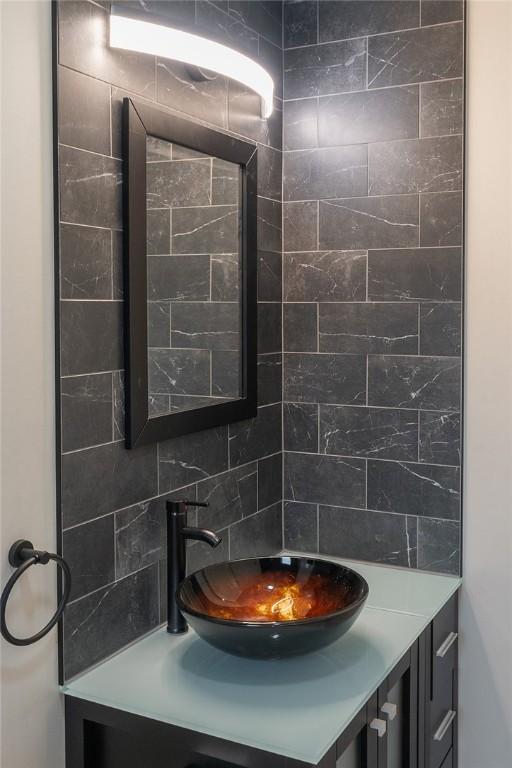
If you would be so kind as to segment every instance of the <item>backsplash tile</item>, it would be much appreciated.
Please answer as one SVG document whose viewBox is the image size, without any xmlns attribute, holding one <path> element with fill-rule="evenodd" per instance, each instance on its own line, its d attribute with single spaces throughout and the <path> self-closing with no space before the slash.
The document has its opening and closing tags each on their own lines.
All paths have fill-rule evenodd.
<svg viewBox="0 0 512 768">
<path fill-rule="evenodd" d="M 263 0 L 257 4 L 246 0 L 229 0 L 229 14 L 240 21 L 245 25 L 260 34 L 264 38 L 280 48 L 282 40 L 282 5 L 274 0 Z"/>
<path fill-rule="evenodd" d="M 461 375 L 463 278 L 463 141 L 464 135 L 463 2 L 459 0 L 323 0 L 284 4 L 285 71 L 283 197 L 284 240 L 283 247 L 283 411 L 285 466 L 283 539 L 290 547 L 414 568 L 458 573 L 460 554 Z M 328 66 L 343 65 L 347 44 L 357 42 L 367 51 L 367 75 L 362 83 L 338 81 Z M 352 157 L 350 176 L 343 166 Z M 362 489 L 354 478 L 364 476 Z M 367 159 L 368 178 L 362 171 Z"/>
<path fill-rule="evenodd" d="M 197 508 L 197 524 L 202 527 L 213 527 L 217 530 L 223 529 L 233 523 L 258 511 L 258 475 L 256 463 L 252 463 L 235 470 L 198 483 L 197 490 L 198 500 L 210 504 L 207 509 Z"/>
<path fill-rule="evenodd" d="M 60 214 L 62 222 L 117 229 L 121 228 L 121 187 L 122 181 L 120 160 L 69 147 L 61 146 L 59 154 L 60 180 Z"/>
<path fill-rule="evenodd" d="M 271 354 L 259 355 L 257 364 L 258 388 L 258 405 L 260 406 L 272 404 L 281 401 L 282 379 L 282 355 L 280 354 Z"/>
<path fill-rule="evenodd" d="M 283 446 L 285 451 L 294 451 L 312 453 L 319 453 L 319 406 L 315 403 L 299 403 L 287 402 L 283 404 Z"/>
<path fill-rule="evenodd" d="M 240 559 L 246 557 L 251 557 L 274 554 L 280 551 L 282 544 L 282 503 L 280 501 L 274 505 L 256 514 L 242 520 L 233 525 L 229 529 L 229 553 L 231 559 Z"/>
<path fill-rule="evenodd" d="M 441 136 L 463 133 L 464 85 L 462 79 L 425 83 L 420 86 L 420 137 Z"/>
<path fill-rule="evenodd" d="M 348 355 L 304 353 L 284 353 L 283 382 L 283 394 L 285 400 L 300 402 L 330 402 L 348 404 L 364 404 L 366 397 L 366 358 L 362 355 Z"/>
<path fill-rule="evenodd" d="M 318 100 L 318 140 L 320 146 L 340 146 L 361 143 L 413 138 L 418 135 L 419 87 L 414 85 L 373 91 L 361 91 L 354 93 L 323 97 Z"/>
<path fill-rule="evenodd" d="M 365 197 L 337 200 L 319 200 L 319 249 L 344 249 L 405 248 L 418 245 L 419 233 L 419 222 L 418 199 L 413 195 L 389 195 L 381 197 Z"/>
<path fill-rule="evenodd" d="M 460 522 L 422 518 L 418 518 L 418 568 L 429 571 L 439 571 L 456 575 L 460 574 L 460 559 L 461 555 L 460 546 L 461 529 Z"/>
<path fill-rule="evenodd" d="M 283 542 L 285 547 L 289 549 L 314 553 L 318 551 L 318 506 L 315 504 L 293 502 L 285 501 L 283 509 L 283 531 L 284 537 Z"/>
<path fill-rule="evenodd" d="M 110 442 L 108 444 L 69 453 L 63 454 L 61 467 L 62 475 L 61 501 L 62 523 L 64 528 L 93 519 L 141 500 L 155 497 L 158 492 L 158 484 L 157 449 L 156 445 L 145 446 L 133 451 L 127 451 L 122 442 Z"/>
<path fill-rule="evenodd" d="M 418 411 L 410 410 L 343 406 L 321 405 L 319 426 L 320 434 L 320 453 L 332 454 L 347 456 L 415 461 L 418 455 Z"/>
<path fill-rule="evenodd" d="M 326 504 L 333 498 L 344 498 L 349 506 L 363 509 L 365 505 L 366 471 L 366 462 L 358 459 L 312 454 L 285 452 L 284 457 L 284 500 L 299 501 Z"/>
<path fill-rule="evenodd" d="M 377 35 L 369 39 L 368 52 L 368 87 L 373 88 L 446 79 L 463 76 L 463 27 L 461 23 L 418 28 L 389 34 Z"/>
<path fill-rule="evenodd" d="M 165 554 L 165 515 L 164 504 L 161 499 L 155 499 L 114 512 L 115 528 L 115 546 L 116 574 L 117 578 L 122 578 L 164 558 Z"/>
<path fill-rule="evenodd" d="M 280 452 L 270 456 L 266 457 L 258 461 L 258 510 L 264 509 L 281 501 L 283 494 L 282 453 Z"/>
<path fill-rule="evenodd" d="M 459 466 L 461 462 L 461 417 L 459 413 L 449 412 L 432 412 L 420 412 L 419 433 L 419 459 L 428 463 L 437 464 L 445 464 Z"/>
<path fill-rule="evenodd" d="M 113 298 L 112 232 L 110 230 L 67 224 L 61 224 L 60 229 L 61 256 L 60 271 L 60 290 L 62 299 L 105 300 Z"/>
<path fill-rule="evenodd" d="M 420 246 L 445 246 L 462 245 L 462 219 L 463 207 L 462 192 L 442 192 L 435 194 L 420 194 Z"/>
<path fill-rule="evenodd" d="M 103 155 L 110 155 L 111 147 L 110 116 L 110 88 L 108 84 L 81 74 L 65 67 L 58 67 L 59 83 L 59 110 L 62 117 L 59 126 L 59 141 L 63 144 L 94 152 Z"/>
<path fill-rule="evenodd" d="M 304 149 L 318 147 L 318 98 L 311 98 L 291 101 L 285 101 L 283 107 L 283 150 Z M 297 5 L 302 5 L 308 0 L 298 0 Z"/>
<path fill-rule="evenodd" d="M 61 393 L 62 428 L 62 450 L 66 452 L 97 445 L 111 442 L 113 433 L 113 382 L 111 373 L 69 377 L 62 380 Z"/>
<path fill-rule="evenodd" d="M 462 307 L 460 303 L 454 302 L 450 303 L 426 304 L 420 306 L 420 354 L 425 355 L 440 355 L 455 356 L 461 354 L 462 341 L 461 337 L 462 329 Z"/>
<path fill-rule="evenodd" d="M 374 144 L 369 147 L 369 194 L 405 194 L 417 192 L 442 192 L 462 189 L 462 136 L 445 136 L 437 138 L 421 139 Z"/>
<path fill-rule="evenodd" d="M 358 354 L 364 353 L 413 354 L 418 351 L 418 308 L 414 304 L 386 303 L 328 303 L 319 306 L 319 351 Z"/>
<path fill-rule="evenodd" d="M 116 566 L 114 556 L 114 516 L 110 514 L 84 525 L 79 525 L 65 531 L 63 545 L 66 551 L 66 556 L 71 564 L 72 586 L 69 600 L 73 601 L 111 583 L 115 580 Z"/>
<path fill-rule="evenodd" d="M 375 355 L 369 355 L 368 360 L 368 404 L 407 408 L 414 407 L 424 410 L 460 410 L 461 363 L 459 357 L 446 357 Z"/>
<path fill-rule="evenodd" d="M 68 605 L 64 630 L 64 670 L 66 678 L 73 676 L 141 636 L 157 626 L 159 622 L 158 573 L 158 566 L 156 563 Z"/>
<path fill-rule="evenodd" d="M 232 468 L 281 451 L 282 446 L 281 413 L 281 404 L 277 403 L 259 408 L 257 418 L 236 422 L 229 425 L 229 459 Z"/>
<path fill-rule="evenodd" d="M 366 38 L 360 38 L 324 45 L 300 47 L 284 51 L 284 99 L 300 98 L 359 90 L 365 87 L 366 71 Z"/>
<path fill-rule="evenodd" d="M 351 38 L 381 33 L 401 29 L 407 29 L 419 26 L 420 3 L 416 0 L 345 0 L 342 4 L 336 0 L 322 0 L 319 4 L 319 39 L 323 42 L 327 40 Z"/>
<path fill-rule="evenodd" d="M 174 489 L 222 472 L 228 469 L 228 426 L 221 426 L 215 428 L 171 439 L 159 444 L 159 493 L 166 493 Z"/>
<path fill-rule="evenodd" d="M 283 40 L 284 48 L 288 48 L 303 45 L 311 45 L 317 43 L 317 0 L 284 0 L 284 17 Z"/>
<path fill-rule="evenodd" d="M 284 200 L 299 200 L 318 199 L 320 193 L 325 197 L 357 196 L 366 194 L 368 169 L 367 150 L 363 144 L 338 148 L 334 147 L 322 149 L 302 150 L 285 152 L 283 174 Z"/>
<path fill-rule="evenodd" d="M 435 517 L 445 519 L 458 519 L 460 514 L 460 473 L 457 467 L 438 466 L 400 462 L 377 461 L 371 460 L 368 464 L 367 506 L 371 509 L 421 516 Z"/>
<path fill-rule="evenodd" d="M 375 250 L 368 253 L 368 297 L 373 301 L 460 301 L 462 288 L 462 252 L 460 247 L 444 248 L 396 249 Z"/>
<path fill-rule="evenodd" d="M 317 249 L 318 245 L 318 204 L 315 200 L 311 202 L 288 202 L 283 204 L 283 246 L 285 251 L 299 251 L 313 249 Z"/>
<path fill-rule="evenodd" d="M 449 22 L 463 19 L 464 11 L 464 0 L 421 0 L 421 25 L 437 24 L 445 22 Z"/>
<path fill-rule="evenodd" d="M 417 518 L 413 516 L 381 513 L 367 510 L 358 510 L 324 506 L 319 506 L 319 552 L 348 558 L 368 560 L 389 565 L 413 568 L 417 566 Z"/>
<path fill-rule="evenodd" d="M 61 327 L 60 344 L 61 374 L 66 376 L 115 370 L 122 368 L 122 303 L 115 301 L 73 301 L 61 301 L 60 309 Z"/>
<path fill-rule="evenodd" d="M 282 258 L 280 252 L 276 252 L 260 250 L 258 253 L 258 300 L 269 302 L 274 301 L 280 303 L 282 298 Z"/>
<path fill-rule="evenodd" d="M 286 352 L 307 352 L 312 351 L 316 352 L 318 348 L 318 308 L 316 304 L 312 303 L 287 303 L 283 305 L 283 350 Z"/>
<path fill-rule="evenodd" d="M 367 251 L 331 251 L 323 252 L 313 251 L 313 252 L 283 253 L 284 297 L 285 302 L 324 302 L 365 301 L 366 295 Z"/>
<path fill-rule="evenodd" d="M 282 245 L 282 228 L 281 215 L 282 211 L 280 202 L 263 197 L 258 197 L 258 212 L 257 216 L 258 224 L 258 231 L 257 235 L 258 245 L 258 249 L 265 251 L 280 252 Z"/>
</svg>

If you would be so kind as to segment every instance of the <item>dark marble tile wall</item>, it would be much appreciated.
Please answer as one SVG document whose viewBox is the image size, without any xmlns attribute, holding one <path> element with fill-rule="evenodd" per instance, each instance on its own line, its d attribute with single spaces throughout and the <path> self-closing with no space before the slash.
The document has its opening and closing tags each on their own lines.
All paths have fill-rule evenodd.
<svg viewBox="0 0 512 768">
<path fill-rule="evenodd" d="M 140 2 L 141 8 L 166 14 L 173 22 L 240 49 L 263 63 L 275 76 L 276 108 L 268 122 L 260 118 L 260 98 L 237 83 L 219 77 L 206 83 L 194 83 L 178 63 L 135 53 L 111 50 L 107 44 L 108 3 L 66 0 L 58 5 L 58 104 L 60 219 L 59 279 L 60 291 L 61 438 L 61 490 L 62 550 L 73 572 L 73 598 L 66 613 L 63 648 L 65 677 L 69 678 L 165 621 L 164 538 L 164 501 L 173 495 L 211 501 L 208 511 L 191 512 L 191 519 L 223 533 L 223 545 L 214 551 L 195 543 L 190 546 L 190 568 L 212 560 L 280 550 L 282 541 L 281 330 L 281 262 L 282 6 L 281 2 Z M 124 446 L 121 209 L 121 102 L 125 94 L 147 100 L 259 143 L 259 208 L 258 235 L 260 333 L 258 366 L 260 407 L 258 418 L 128 451 Z M 227 362 L 217 360 L 219 376 Z M 193 266 L 185 244 L 181 252 Z M 433 441 L 425 449 L 436 449 Z"/>
<path fill-rule="evenodd" d="M 460 462 L 463 139 L 463 3 L 431 0 L 284 0 L 283 264 L 284 536 L 285 546 L 409 567 L 456 573 L 460 568 Z"/>
</svg>

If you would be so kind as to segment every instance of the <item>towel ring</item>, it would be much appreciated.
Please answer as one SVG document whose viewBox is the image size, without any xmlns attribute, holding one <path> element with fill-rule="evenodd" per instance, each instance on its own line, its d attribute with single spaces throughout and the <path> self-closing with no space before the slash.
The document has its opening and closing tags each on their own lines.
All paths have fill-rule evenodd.
<svg viewBox="0 0 512 768">
<path fill-rule="evenodd" d="M 0 601 L 0 631 L 5 640 L 16 646 L 24 646 L 32 644 L 43 638 L 55 625 L 61 617 L 68 601 L 71 588 L 71 574 L 69 566 L 60 555 L 34 549 L 32 542 L 25 540 L 17 540 L 10 548 L 8 557 L 10 565 L 16 569 L 9 579 L 2 593 Z M 63 593 L 55 613 L 48 623 L 37 633 L 27 638 L 19 638 L 12 635 L 7 627 L 5 617 L 8 599 L 15 584 L 22 575 L 33 565 L 39 564 L 45 565 L 51 560 L 56 562 L 63 572 L 64 578 Z"/>
</svg>

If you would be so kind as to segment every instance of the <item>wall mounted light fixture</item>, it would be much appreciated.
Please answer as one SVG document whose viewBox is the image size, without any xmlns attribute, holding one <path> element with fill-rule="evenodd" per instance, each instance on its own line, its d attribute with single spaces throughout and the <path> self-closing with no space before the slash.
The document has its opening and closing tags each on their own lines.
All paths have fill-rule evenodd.
<svg viewBox="0 0 512 768">
<path fill-rule="evenodd" d="M 210 70 L 227 77 L 237 80 L 259 94 L 262 101 L 262 117 L 268 118 L 273 110 L 273 93 L 274 87 L 272 78 L 262 66 L 245 55 L 229 47 L 194 34 L 164 25 L 112 13 L 110 17 L 110 47 L 132 50 L 175 60 L 200 69 Z"/>
</svg>

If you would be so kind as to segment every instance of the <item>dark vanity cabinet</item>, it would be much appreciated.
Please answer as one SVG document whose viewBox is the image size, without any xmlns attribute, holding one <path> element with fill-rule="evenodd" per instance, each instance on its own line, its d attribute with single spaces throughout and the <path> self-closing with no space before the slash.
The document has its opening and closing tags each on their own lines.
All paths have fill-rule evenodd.
<svg viewBox="0 0 512 768">
<path fill-rule="evenodd" d="M 339 738 L 336 744 L 336 768 L 417 768 L 418 738 L 418 647 L 416 643 L 399 663 L 347 729 Z"/>
<path fill-rule="evenodd" d="M 356 715 L 350 724 L 316 765 L 204 734 L 72 696 L 66 696 L 66 768 L 457 768 L 457 597 L 456 593 L 444 606 Z M 314 739 L 315 706 L 311 701 L 311 732 Z"/>
<path fill-rule="evenodd" d="M 457 764 L 457 594 L 444 607 L 427 628 L 417 642 L 404 657 L 338 740 L 335 755 L 335 768 L 456 768 Z M 328 766 L 334 766 L 334 756 Z"/>
<path fill-rule="evenodd" d="M 425 728 L 420 737 L 425 749 L 421 752 L 418 768 L 457 768 L 457 679 L 458 657 L 458 613 L 457 594 L 444 607 L 420 638 L 419 645 L 419 701 L 424 710 L 420 712 L 420 725 Z"/>
</svg>

